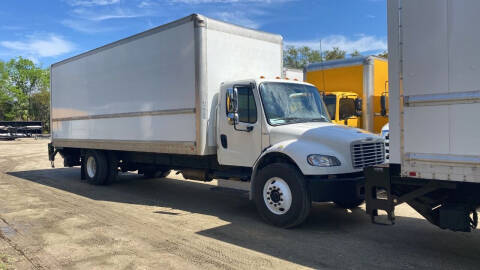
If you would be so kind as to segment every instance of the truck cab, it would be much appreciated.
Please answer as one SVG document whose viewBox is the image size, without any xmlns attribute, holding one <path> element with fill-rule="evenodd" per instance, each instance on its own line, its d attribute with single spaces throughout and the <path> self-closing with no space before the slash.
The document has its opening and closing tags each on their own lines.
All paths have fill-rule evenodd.
<svg viewBox="0 0 480 270">
<path fill-rule="evenodd" d="M 357 93 L 351 92 L 322 92 L 322 96 L 328 112 L 333 123 L 343 125 L 360 128 L 361 126 L 362 102 Z"/>
<path fill-rule="evenodd" d="M 310 208 L 311 201 L 323 202 L 332 201 L 345 208 L 355 207 L 362 203 L 361 191 L 363 184 L 363 168 L 384 162 L 384 144 L 380 137 L 359 129 L 333 123 L 317 87 L 307 83 L 278 79 L 270 80 L 262 78 L 235 82 L 227 82 L 222 84 L 217 104 L 217 154 L 219 165 L 252 168 L 252 175 L 250 183 L 250 197 L 255 200 L 260 214 L 269 222 L 282 227 L 290 227 L 304 220 Z"/>
</svg>

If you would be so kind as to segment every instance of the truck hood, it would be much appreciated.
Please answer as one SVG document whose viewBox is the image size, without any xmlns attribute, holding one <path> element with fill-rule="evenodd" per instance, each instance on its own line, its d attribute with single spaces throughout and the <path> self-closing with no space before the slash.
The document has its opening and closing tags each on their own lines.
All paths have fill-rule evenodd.
<svg viewBox="0 0 480 270">
<path fill-rule="evenodd" d="M 302 123 L 278 126 L 271 128 L 270 144 L 273 145 L 282 141 L 295 139 L 298 140 L 304 140 L 311 141 L 335 148 L 340 144 L 349 144 L 354 141 L 375 141 L 379 139 L 379 137 L 373 134 L 361 129 L 329 123 L 315 122 L 311 122 L 307 123 Z"/>
</svg>

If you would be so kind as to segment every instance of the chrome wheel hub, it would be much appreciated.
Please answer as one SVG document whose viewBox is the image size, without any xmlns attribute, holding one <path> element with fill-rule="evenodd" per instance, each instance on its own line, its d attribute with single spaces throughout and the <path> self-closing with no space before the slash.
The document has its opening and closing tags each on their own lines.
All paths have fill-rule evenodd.
<svg viewBox="0 0 480 270">
<path fill-rule="evenodd" d="M 96 162 L 94 157 L 90 156 L 89 156 L 87 160 L 86 166 L 86 170 L 89 177 L 90 178 L 94 178 L 96 173 Z"/>
<path fill-rule="evenodd" d="M 292 202 L 292 194 L 290 189 L 287 183 L 283 179 L 276 177 L 272 177 L 265 183 L 263 191 L 263 195 L 264 201 L 268 209 L 273 213 L 277 215 L 281 215 L 287 213 L 291 206 Z"/>
</svg>

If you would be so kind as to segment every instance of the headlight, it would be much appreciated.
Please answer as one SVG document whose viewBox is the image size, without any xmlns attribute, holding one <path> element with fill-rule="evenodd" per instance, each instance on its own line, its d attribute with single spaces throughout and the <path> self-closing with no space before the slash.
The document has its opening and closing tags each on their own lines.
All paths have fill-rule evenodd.
<svg viewBox="0 0 480 270">
<path fill-rule="evenodd" d="M 315 166 L 322 167 L 326 167 L 339 166 L 342 164 L 341 163 L 336 157 L 332 156 L 316 154 L 312 154 L 307 157 L 307 161 L 310 165 Z"/>
</svg>

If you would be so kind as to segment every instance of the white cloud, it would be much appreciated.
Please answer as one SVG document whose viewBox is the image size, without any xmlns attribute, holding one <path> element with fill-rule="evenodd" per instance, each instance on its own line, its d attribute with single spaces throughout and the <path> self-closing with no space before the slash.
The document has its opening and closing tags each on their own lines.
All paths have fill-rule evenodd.
<svg viewBox="0 0 480 270">
<path fill-rule="evenodd" d="M 250 28 L 257 29 L 260 27 L 260 23 L 257 22 L 252 19 L 248 18 L 248 14 L 242 11 L 236 11 L 232 12 L 218 12 L 207 14 L 214 18 L 223 21 L 227 22 L 241 26 Z"/>
<path fill-rule="evenodd" d="M 134 18 L 148 16 L 150 13 L 145 11 L 141 12 L 136 12 L 129 9 L 126 9 L 118 7 L 117 8 L 111 9 L 104 11 L 93 11 L 89 9 L 81 8 L 74 9 L 73 12 L 81 18 L 93 21 L 101 21 L 113 19 L 117 19 Z"/>
<path fill-rule="evenodd" d="M 120 29 L 116 27 L 102 26 L 99 25 L 94 22 L 89 21 L 85 20 L 75 20 L 68 19 L 61 21 L 62 24 L 68 27 L 80 32 L 92 34 L 95 33 L 107 32 L 116 30 Z"/>
<path fill-rule="evenodd" d="M 12 51 L 12 53 L 16 53 L 34 60 L 45 57 L 53 57 L 61 55 L 67 53 L 71 52 L 74 48 L 74 46 L 71 42 L 67 41 L 61 37 L 54 34 L 50 34 L 42 37 L 34 36 L 29 37 L 26 41 L 1 41 L 0 45 Z"/>
<path fill-rule="evenodd" d="M 374 36 L 365 35 L 361 35 L 357 38 L 349 38 L 345 36 L 341 35 L 332 35 L 321 39 L 322 46 L 322 50 L 330 50 L 334 47 L 337 47 L 350 53 L 357 49 L 359 52 L 376 51 L 382 51 L 387 50 L 387 43 L 386 38 L 381 38 Z M 294 47 L 307 46 L 315 49 L 319 49 L 320 45 L 320 39 L 314 39 L 316 40 L 296 41 L 287 41 L 284 43 L 288 46 L 296 46 Z"/>
<path fill-rule="evenodd" d="M 85 6 L 89 7 L 94 6 L 104 6 L 109 5 L 116 4 L 120 2 L 120 0 L 72 0 L 68 1 L 68 3 L 73 6 Z"/>
</svg>

